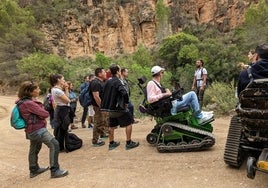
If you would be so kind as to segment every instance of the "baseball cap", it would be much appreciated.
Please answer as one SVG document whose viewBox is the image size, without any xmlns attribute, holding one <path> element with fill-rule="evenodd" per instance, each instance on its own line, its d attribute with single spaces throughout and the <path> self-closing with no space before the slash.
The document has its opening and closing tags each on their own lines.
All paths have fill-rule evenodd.
<svg viewBox="0 0 268 188">
<path fill-rule="evenodd" d="M 153 66 L 151 70 L 152 75 L 154 75 L 160 72 L 160 71 L 164 71 L 165 69 L 159 66 Z"/>
</svg>

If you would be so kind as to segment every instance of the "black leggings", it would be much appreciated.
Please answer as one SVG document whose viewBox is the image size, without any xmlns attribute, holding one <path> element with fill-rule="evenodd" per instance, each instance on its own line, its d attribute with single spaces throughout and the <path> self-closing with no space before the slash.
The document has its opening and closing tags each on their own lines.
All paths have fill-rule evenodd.
<svg viewBox="0 0 268 188">
<path fill-rule="evenodd" d="M 65 149 L 65 143 L 67 138 L 68 128 L 68 127 L 70 123 L 70 116 L 69 118 L 70 107 L 68 106 L 57 106 L 55 110 L 54 117 L 54 135 L 57 140 L 59 143 L 60 149 L 61 151 Z"/>
</svg>

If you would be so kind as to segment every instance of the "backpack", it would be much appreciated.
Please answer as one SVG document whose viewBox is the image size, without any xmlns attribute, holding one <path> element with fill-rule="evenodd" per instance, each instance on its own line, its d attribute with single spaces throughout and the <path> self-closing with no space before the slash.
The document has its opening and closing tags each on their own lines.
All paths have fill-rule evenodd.
<svg viewBox="0 0 268 188">
<path fill-rule="evenodd" d="M 212 82 L 207 73 L 206 83 L 207 87 L 212 84 L 210 83 Z M 201 70 L 201 79 L 203 76 L 203 67 Z"/>
<path fill-rule="evenodd" d="M 79 96 L 79 102 L 82 107 L 87 107 L 92 104 L 92 96 L 90 86 L 90 82 L 81 92 Z"/>
<path fill-rule="evenodd" d="M 66 143 L 65 141 L 65 146 L 66 150 L 70 152 L 78 149 L 82 147 L 83 142 L 82 139 L 81 139 L 76 135 L 72 133 L 68 133 L 67 136 Z"/>
<path fill-rule="evenodd" d="M 27 122 L 23 119 L 21 115 L 20 116 L 19 105 L 20 105 L 26 100 L 28 99 L 20 99 L 15 105 L 12 110 L 11 114 L 10 123 L 11 127 L 13 127 L 15 129 L 23 129 L 27 127 Z"/>
<path fill-rule="evenodd" d="M 51 94 L 48 94 L 45 98 L 43 102 L 44 109 L 49 112 L 53 111 L 53 107 L 51 99 Z"/>
</svg>

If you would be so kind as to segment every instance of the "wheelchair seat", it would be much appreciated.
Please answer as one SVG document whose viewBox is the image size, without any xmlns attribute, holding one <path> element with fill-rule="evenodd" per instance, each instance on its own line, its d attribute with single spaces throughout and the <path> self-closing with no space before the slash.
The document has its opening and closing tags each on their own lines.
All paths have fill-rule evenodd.
<svg viewBox="0 0 268 188">
<path fill-rule="evenodd" d="M 167 97 L 153 103 L 151 103 L 145 102 L 145 105 L 139 105 L 139 109 L 141 113 L 147 113 L 155 117 L 159 117 L 164 118 L 162 117 L 172 116 L 171 113 L 172 104 L 171 101 L 175 99 L 169 98 L 171 97 Z M 177 113 L 182 112 L 186 112 L 190 110 L 190 106 L 188 105 L 186 106 L 184 106 L 179 109 L 178 109 Z"/>
</svg>

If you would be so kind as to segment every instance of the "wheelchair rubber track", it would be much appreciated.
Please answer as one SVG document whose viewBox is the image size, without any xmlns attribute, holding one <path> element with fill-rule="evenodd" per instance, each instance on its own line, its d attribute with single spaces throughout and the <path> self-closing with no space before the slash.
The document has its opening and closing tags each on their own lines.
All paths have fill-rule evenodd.
<svg viewBox="0 0 268 188">
<path fill-rule="evenodd" d="M 231 120 L 229 129 L 226 142 L 224 154 L 224 159 L 225 163 L 231 166 L 236 167 L 240 167 L 243 161 L 241 158 L 241 154 L 240 143 L 242 124 L 237 116 L 233 116 Z"/>
<path fill-rule="evenodd" d="M 157 150 L 162 153 L 167 152 L 187 152 L 204 150 L 205 149 L 211 147 L 215 144 L 215 138 L 213 134 L 209 132 L 199 129 L 194 128 L 187 125 L 171 122 L 167 122 L 162 125 L 160 132 L 162 132 L 162 129 L 163 125 L 169 125 L 183 130 L 201 135 L 206 136 L 206 139 L 202 140 L 200 143 L 181 145 L 169 146 L 161 144 L 157 144 Z M 157 143 L 159 143 L 160 138 L 161 134 L 159 134 Z"/>
</svg>

